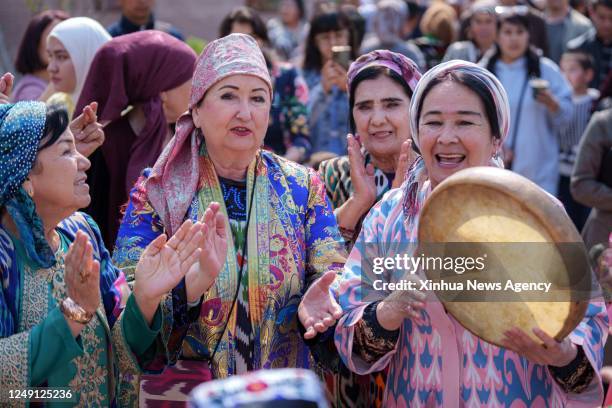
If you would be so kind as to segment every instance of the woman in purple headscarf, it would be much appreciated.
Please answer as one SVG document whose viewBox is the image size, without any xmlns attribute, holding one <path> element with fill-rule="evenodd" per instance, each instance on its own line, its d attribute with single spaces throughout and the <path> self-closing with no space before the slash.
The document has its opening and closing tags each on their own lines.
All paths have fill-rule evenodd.
<svg viewBox="0 0 612 408">
<path fill-rule="evenodd" d="M 360 231 L 361 222 L 369 210 L 389 190 L 400 186 L 415 154 L 411 147 L 411 139 L 409 115 L 411 98 L 421 75 L 415 62 L 401 54 L 385 50 L 376 50 L 360 57 L 348 69 L 349 119 L 352 134 L 348 135 L 348 155 L 321 162 L 319 170 L 324 180 L 328 196 L 331 201 L 341 233 L 349 250 Z M 332 395 L 334 406 L 351 406 L 358 404 L 373 406 L 380 404 L 386 376 L 384 371 L 365 376 L 354 376 L 335 354 L 323 359 L 330 370 L 324 370 L 324 377 Z"/>
<path fill-rule="evenodd" d="M 171 337 L 170 357 L 209 363 L 214 377 L 224 377 L 262 368 L 295 367 L 307 368 L 313 363 L 300 329 L 314 332 L 311 321 L 315 317 L 330 324 L 340 312 L 328 289 L 343 264 L 345 257 L 335 219 L 325 193 L 325 187 L 315 171 L 261 149 L 268 125 L 272 92 L 271 78 L 259 46 L 250 35 L 232 34 L 210 43 L 198 59 L 193 80 L 188 112 L 179 119 L 175 135 L 153 168 L 146 171 L 133 190 L 119 233 L 114 258 L 129 275 L 144 247 L 164 231 L 171 236 L 185 219 L 195 220 L 206 215 L 206 208 L 214 202 L 219 203 L 227 233 L 221 231 L 217 254 L 222 265 L 221 273 L 202 284 L 195 284 L 188 279 L 173 291 L 175 324 Z M 308 296 L 320 307 L 311 309 L 311 316 L 298 311 L 299 300 Z"/>
<path fill-rule="evenodd" d="M 339 285 L 339 301 L 344 313 L 336 328 L 335 342 L 341 357 L 352 372 L 365 374 L 389 368 L 383 403 L 384 407 L 541 406 L 593 407 L 601 404 L 603 393 L 600 371 L 608 326 L 603 302 L 591 302 L 583 320 L 570 335 L 558 342 L 537 328 L 532 332 L 541 342 L 536 342 L 520 328 L 508 326 L 502 348 L 491 344 L 471 333 L 447 312 L 440 301 L 425 301 L 425 293 L 419 290 L 380 292 L 380 298 L 366 295 L 371 276 L 363 265 L 376 258 L 392 257 L 404 250 L 400 243 L 410 243 L 405 253 L 414 257 L 418 236 L 419 217 L 425 201 L 443 180 L 467 167 L 498 165 L 501 147 L 508 133 L 509 109 L 507 95 L 499 81 L 488 71 L 469 62 L 455 60 L 440 65 L 427 72 L 418 83 L 411 102 L 410 122 L 413 141 L 422 154 L 412 165 L 402 188 L 389 191 L 364 219 L 360 235 L 346 263 Z M 422 272 L 418 270 L 414 278 L 423 278 Z"/>
<path fill-rule="evenodd" d="M 194 51 L 181 41 L 163 32 L 148 30 L 115 38 L 103 46 L 97 53 L 93 61 L 78 102 L 76 112 L 80 112 L 84 106 L 93 101 L 98 101 L 98 120 L 105 125 L 106 139 L 100 150 L 91 156 L 92 166 L 88 174 L 88 181 L 91 187 L 92 203 L 86 210 L 99 225 L 106 245 L 110 248 L 114 244 L 120 220 L 120 207 L 127 202 L 129 191 L 143 169 L 154 164 L 172 133 L 171 126 L 187 108 L 190 86 L 196 58 Z"/>
</svg>

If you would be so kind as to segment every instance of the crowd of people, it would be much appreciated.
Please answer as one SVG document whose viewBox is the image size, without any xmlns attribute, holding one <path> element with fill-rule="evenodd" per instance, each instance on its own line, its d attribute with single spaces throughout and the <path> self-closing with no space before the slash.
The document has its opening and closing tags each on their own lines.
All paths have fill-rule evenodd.
<svg viewBox="0 0 612 408">
<path fill-rule="evenodd" d="M 287 384 L 322 385 L 310 406 L 601 406 L 611 376 L 604 367 L 612 364 L 612 350 L 604 353 L 609 327 L 606 298 L 591 298 L 582 321 L 567 337 L 554 339 L 541 329 L 526 334 L 523 327 L 508 327 L 503 344 L 491 344 L 468 330 L 438 302 L 430 302 L 421 290 L 397 292 L 369 303 L 363 298 L 364 258 L 394 256 L 392 241 L 417 243 L 421 211 L 435 188 L 461 169 L 486 166 L 507 168 L 531 181 L 561 205 L 581 235 L 597 276 L 604 287 L 612 281 L 612 0 L 519 2 L 519 0 L 423 1 L 414 0 L 328 1 L 279 0 L 278 15 L 267 20 L 248 6 L 237 7 L 221 20 L 217 34 L 199 55 L 186 44 L 180 28 L 156 19 L 153 1 L 121 0 L 121 19 L 106 28 L 93 19 L 50 9 L 34 16 L 25 30 L 16 59 L 17 79 L 11 72 L 0 76 L 0 362 L 0 393 L 33 386 L 71 388 L 77 406 L 135 406 L 149 398 L 188 398 L 194 371 L 170 369 L 188 361 L 199 362 L 210 378 L 221 380 L 263 369 L 307 369 L 316 373 L 320 383 L 298 373 L 287 373 Z M 215 392 L 201 391 L 193 406 L 211 406 Z M 160 386 L 141 387 L 145 376 L 166 376 Z"/>
</svg>

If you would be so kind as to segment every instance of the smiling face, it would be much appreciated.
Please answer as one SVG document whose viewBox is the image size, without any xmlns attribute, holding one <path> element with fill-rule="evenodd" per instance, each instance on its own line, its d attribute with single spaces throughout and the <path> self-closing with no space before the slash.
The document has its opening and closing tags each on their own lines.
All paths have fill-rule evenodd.
<svg viewBox="0 0 612 408">
<path fill-rule="evenodd" d="M 45 219 L 50 215 L 54 218 L 62 219 L 70 215 L 79 209 L 86 207 L 91 202 L 88 188 L 86 171 L 90 166 L 90 161 L 76 150 L 74 138 L 68 127 L 54 144 L 38 152 L 35 164 L 29 175 L 29 179 L 34 193 L 33 198 L 38 213 Z"/>
<path fill-rule="evenodd" d="M 196 126 L 201 129 L 206 141 L 206 145 L 210 155 L 218 160 L 234 156 L 254 155 L 262 144 L 268 125 L 270 108 L 271 104 L 269 87 L 262 79 L 248 75 L 232 75 L 221 80 L 208 90 L 202 101 L 192 111 L 193 119 Z"/>
<path fill-rule="evenodd" d="M 355 90 L 355 101 L 352 112 L 355 123 L 356 131 L 367 151 L 374 157 L 383 160 L 386 156 L 399 154 L 401 144 L 410 137 L 409 116 L 410 99 L 401 86 L 389 77 L 381 74 L 377 78 L 364 80 L 358 84 Z"/>
<path fill-rule="evenodd" d="M 424 99 L 420 115 L 418 128 L 421 153 L 433 188 L 449 176 L 460 170 L 471 167 L 488 165 L 492 157 L 499 147 L 499 141 L 493 138 L 491 129 L 482 101 L 477 94 L 464 85 L 451 80 L 446 80 L 432 88 Z"/>
<path fill-rule="evenodd" d="M 74 93 L 76 86 L 76 75 L 73 63 L 69 53 L 58 39 L 54 37 L 49 37 L 47 43 L 47 53 L 49 61 L 47 68 L 50 80 L 53 84 L 56 91 L 68 93 Z"/>
</svg>

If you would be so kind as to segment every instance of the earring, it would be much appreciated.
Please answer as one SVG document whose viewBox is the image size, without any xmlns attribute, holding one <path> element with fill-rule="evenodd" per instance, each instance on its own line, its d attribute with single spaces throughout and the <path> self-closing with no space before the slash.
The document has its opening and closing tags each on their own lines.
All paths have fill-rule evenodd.
<svg viewBox="0 0 612 408">
<path fill-rule="evenodd" d="M 29 179 L 30 178 L 27 178 L 23 185 L 23 188 L 30 198 L 32 198 L 34 194 L 33 187 Z"/>
</svg>

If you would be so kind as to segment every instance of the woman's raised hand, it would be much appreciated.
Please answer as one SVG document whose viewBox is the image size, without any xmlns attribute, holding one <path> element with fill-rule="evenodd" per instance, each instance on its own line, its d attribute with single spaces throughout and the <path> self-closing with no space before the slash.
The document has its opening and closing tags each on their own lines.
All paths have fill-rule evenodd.
<svg viewBox="0 0 612 408">
<path fill-rule="evenodd" d="M 330 292 L 329 288 L 334 281 L 336 276 L 336 271 L 328 271 L 311 285 L 303 296 L 298 309 L 298 317 L 306 330 L 304 337 L 306 339 L 312 339 L 319 333 L 323 333 L 337 321 L 342 315 L 342 310 Z"/>
<path fill-rule="evenodd" d="M 10 94 L 11 96 L 14 80 L 14 76 L 10 73 L 6 73 L 0 77 L 0 104 L 6 104 L 10 103 Z"/>
<path fill-rule="evenodd" d="M 576 345 L 570 341 L 569 337 L 565 338 L 560 342 L 551 337 L 539 328 L 533 329 L 533 333 L 543 342 L 543 346 L 529 337 L 521 328 L 515 327 L 504 333 L 505 339 L 502 344 L 506 348 L 511 350 L 525 357 L 529 360 L 536 364 L 546 365 L 560 367 L 566 366 L 575 359 L 578 351 Z"/>
<path fill-rule="evenodd" d="M 192 265 L 186 276 L 186 282 L 187 298 L 190 303 L 197 301 L 213 284 L 226 260 L 227 250 L 227 234 L 225 220 L 223 215 L 220 211 L 220 206 L 217 202 L 212 202 L 205 211 L 201 220 L 202 226 L 202 238 L 197 262 Z"/>
<path fill-rule="evenodd" d="M 350 176 L 354 191 L 352 201 L 361 209 L 365 212 L 370 209 L 376 200 L 377 192 L 374 173 L 374 168 L 371 163 L 365 164 L 365 159 L 361 150 L 361 146 L 358 140 L 350 133 L 347 137 L 347 147 L 350 166 Z"/>
<path fill-rule="evenodd" d="M 70 246 L 64 260 L 65 265 L 64 278 L 68 296 L 88 313 L 95 313 L 100 304 L 100 265 L 98 261 L 93 259 L 93 248 L 87 235 L 81 231 L 78 230 L 74 241 Z"/>
<path fill-rule="evenodd" d="M 402 143 L 400 150 L 400 154 L 398 160 L 398 162 L 396 166 L 395 175 L 391 188 L 399 188 L 405 180 L 408 170 L 416 158 L 416 154 L 412 149 L 412 140 L 408 139 Z"/>
<path fill-rule="evenodd" d="M 83 156 L 87 157 L 91 155 L 97 148 L 103 144 L 105 137 L 102 125 L 97 120 L 97 112 L 98 102 L 92 102 L 84 107 L 82 113 L 70 123 L 70 128 L 75 138 L 76 148 Z"/>
</svg>

